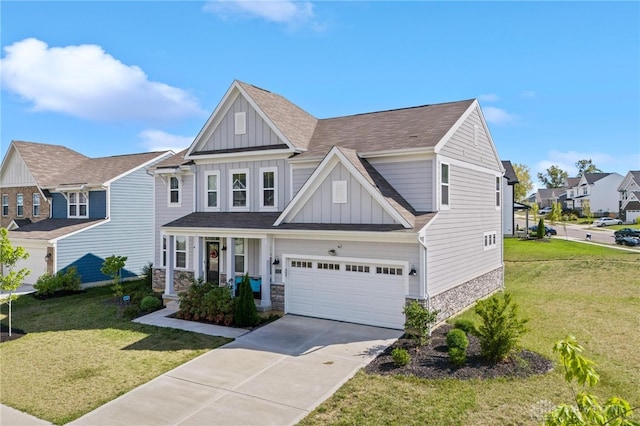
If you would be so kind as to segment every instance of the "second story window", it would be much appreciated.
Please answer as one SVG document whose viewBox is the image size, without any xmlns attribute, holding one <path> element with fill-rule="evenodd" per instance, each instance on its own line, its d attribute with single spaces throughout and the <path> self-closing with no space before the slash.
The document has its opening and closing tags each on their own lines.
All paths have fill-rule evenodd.
<svg viewBox="0 0 640 426">
<path fill-rule="evenodd" d="M 208 172 L 205 176 L 206 181 L 205 208 L 207 210 L 219 210 L 219 172 Z"/>
<path fill-rule="evenodd" d="M 588 187 L 586 186 L 584 187 L 583 188 L 583 195 L 588 195 Z"/>
<path fill-rule="evenodd" d="M 23 194 L 17 194 L 17 198 L 16 196 L 17 202 L 17 207 L 16 214 L 18 217 L 22 217 L 24 214 L 24 201 Z"/>
<path fill-rule="evenodd" d="M 449 206 L 449 165 L 442 163 L 441 166 L 441 206 Z"/>
<path fill-rule="evenodd" d="M 169 205 L 180 205 L 180 180 L 174 176 L 169 177 Z"/>
<path fill-rule="evenodd" d="M 248 170 L 233 170 L 231 173 L 231 209 L 241 210 L 245 210 L 249 207 L 248 200 Z"/>
<path fill-rule="evenodd" d="M 500 207 L 501 203 L 501 177 L 495 177 L 495 181 L 496 199 L 496 207 Z"/>
<path fill-rule="evenodd" d="M 277 195 L 276 186 L 276 168 L 265 168 L 261 169 L 260 194 L 261 208 L 265 210 L 276 210 L 277 208 L 276 199 Z"/>
<path fill-rule="evenodd" d="M 36 217 L 40 215 L 40 194 L 36 193 L 34 193 L 33 196 L 33 216 Z"/>
<path fill-rule="evenodd" d="M 74 217 L 79 218 L 88 216 L 88 202 L 86 194 L 82 192 L 70 192 L 67 197 L 68 201 L 68 217 Z"/>
<path fill-rule="evenodd" d="M 3 194 L 2 197 L 2 216 L 8 216 L 9 214 L 9 195 L 7 194 Z"/>
</svg>

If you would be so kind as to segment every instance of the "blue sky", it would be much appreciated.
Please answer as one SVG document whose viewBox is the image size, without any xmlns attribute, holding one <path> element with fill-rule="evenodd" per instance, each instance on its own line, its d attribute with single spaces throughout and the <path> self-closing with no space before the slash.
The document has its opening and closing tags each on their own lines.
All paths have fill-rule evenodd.
<svg viewBox="0 0 640 426">
<path fill-rule="evenodd" d="M 64 145 L 93 157 L 188 146 L 235 78 L 280 94 L 317 117 L 321 118 L 466 99 L 478 97 L 501 158 L 528 165 L 535 184 L 536 173 L 555 163 L 573 175 L 575 161 L 589 158 L 604 171 L 625 174 L 629 169 L 640 170 L 640 2 L 311 2 L 163 1 L 57 2 L 1 1 L 0 6 L 1 156 L 15 139 Z"/>
</svg>

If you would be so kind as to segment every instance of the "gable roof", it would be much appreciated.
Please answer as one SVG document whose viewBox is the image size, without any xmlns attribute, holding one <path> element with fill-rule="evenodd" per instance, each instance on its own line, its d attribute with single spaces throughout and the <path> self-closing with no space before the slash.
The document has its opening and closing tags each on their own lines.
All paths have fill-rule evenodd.
<svg viewBox="0 0 640 426">
<path fill-rule="evenodd" d="M 514 185 L 518 183 L 519 183 L 517 176 L 511 162 L 508 160 L 503 160 L 501 162 L 505 170 L 504 178 L 505 177 L 506 178 L 509 185 Z"/>
<path fill-rule="evenodd" d="M 560 188 L 542 188 L 538 189 L 537 193 L 540 198 L 541 199 L 545 200 L 552 199 L 556 199 L 562 195 L 565 191 L 564 189 Z"/>
<path fill-rule="evenodd" d="M 581 179 L 581 177 L 567 177 L 565 181 L 565 186 L 568 188 L 572 188 L 578 185 Z"/>
<path fill-rule="evenodd" d="M 585 180 L 587 184 L 592 184 L 612 174 L 610 173 L 586 173 L 582 176 L 581 181 Z"/>
<path fill-rule="evenodd" d="M 96 224 L 109 221 L 106 219 L 78 219 L 56 218 L 51 218 L 25 225 L 9 232 L 9 238 L 36 240 L 52 240 L 83 229 Z"/>
<path fill-rule="evenodd" d="M 637 184 L 640 185 L 640 171 L 631 171 L 629 172 Z"/>
</svg>

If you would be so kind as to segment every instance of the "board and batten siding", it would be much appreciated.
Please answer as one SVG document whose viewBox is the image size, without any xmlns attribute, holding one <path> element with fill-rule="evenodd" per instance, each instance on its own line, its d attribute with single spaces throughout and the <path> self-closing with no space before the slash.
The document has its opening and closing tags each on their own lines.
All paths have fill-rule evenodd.
<svg viewBox="0 0 640 426">
<path fill-rule="evenodd" d="M 498 160 L 494 151 L 488 135 L 485 130 L 477 108 L 475 108 L 441 149 L 438 154 L 478 166 L 498 170 L 502 168 L 496 163 Z"/>
<path fill-rule="evenodd" d="M 162 250 L 161 227 L 173 221 L 189 214 L 193 212 L 194 198 L 194 184 L 195 178 L 193 174 L 182 175 L 182 184 L 180 196 L 182 201 L 179 206 L 169 206 L 168 201 L 169 194 L 168 191 L 168 177 L 155 177 L 154 184 L 155 226 L 154 233 L 155 239 L 152 243 L 156 249 L 153 263 L 155 267 L 161 267 L 162 261 Z"/>
<path fill-rule="evenodd" d="M 245 148 L 284 144 L 271 128 L 250 105 L 244 97 L 238 96 L 233 102 L 230 108 L 224 115 L 213 133 L 200 149 L 203 151 Z M 241 135 L 235 135 L 235 112 L 246 112 L 246 133 Z"/>
<path fill-rule="evenodd" d="M 20 155 L 14 149 L 9 159 L 1 171 L 0 180 L 0 187 L 6 187 L 35 186 L 37 184 L 27 166 Z"/>
<path fill-rule="evenodd" d="M 382 207 L 362 185 L 340 162 L 332 170 L 297 214 L 291 219 L 291 223 L 375 224 L 393 224 L 397 222 Z M 347 203 L 333 203 L 332 196 L 332 186 L 334 181 L 347 181 Z"/>
<path fill-rule="evenodd" d="M 289 172 L 286 160 L 283 159 L 279 160 L 268 160 L 245 162 L 238 162 L 207 164 L 199 164 L 196 171 L 197 181 L 197 192 L 196 196 L 197 204 L 197 211 L 206 211 L 205 205 L 206 199 L 206 172 L 219 171 L 219 206 L 222 213 L 230 210 L 230 206 L 231 170 L 248 170 L 249 191 L 248 195 L 249 207 L 250 211 L 256 212 L 260 212 L 260 186 L 262 177 L 260 171 L 261 168 L 277 168 L 276 178 L 277 198 L 277 210 L 282 211 L 286 205 L 289 195 Z"/>
<path fill-rule="evenodd" d="M 416 211 L 426 212 L 435 210 L 433 203 L 433 168 L 434 160 L 430 159 L 413 161 L 397 161 L 391 162 L 372 159 L 370 163 Z"/>
<path fill-rule="evenodd" d="M 153 235 L 153 178 L 146 173 L 146 169 L 141 168 L 111 183 L 110 187 L 111 201 L 111 216 L 109 221 L 62 239 L 57 242 L 57 265 L 59 270 L 75 264 L 84 284 L 105 281 L 110 279 L 99 271 L 104 259 L 112 255 L 127 256 L 124 276 L 139 275 L 146 264 L 152 262 L 154 256 Z"/>
<path fill-rule="evenodd" d="M 326 257 L 330 249 L 336 250 L 336 256 L 369 260 L 379 260 L 383 266 L 385 260 L 407 261 L 409 268 L 413 265 L 419 265 L 419 248 L 418 243 L 394 243 L 382 241 L 378 243 L 340 240 L 341 248 L 337 247 L 338 242 L 334 240 L 318 240 L 283 238 L 276 238 L 275 243 L 275 255 L 282 259 L 282 253 L 289 254 Z M 419 291 L 419 281 L 418 276 L 409 276 L 409 292 L 408 297 L 418 297 Z M 275 283 L 282 283 L 282 274 L 275 274 L 273 278 Z M 281 264 L 277 268 L 285 269 L 288 265 Z M 403 274 L 409 274 L 406 269 Z M 374 263 L 364 262 L 368 264 Z"/>
<path fill-rule="evenodd" d="M 306 182 L 317 167 L 296 167 L 292 169 L 292 189 L 291 198 L 293 198 Z"/>
<path fill-rule="evenodd" d="M 495 204 L 495 173 L 490 170 L 482 171 L 466 168 L 457 164 L 450 166 L 450 209 L 441 210 L 434 221 L 426 230 L 427 258 L 427 283 L 430 295 L 433 296 L 502 266 L 502 212 Z M 496 232 L 496 248 L 484 249 L 484 232 Z"/>
</svg>

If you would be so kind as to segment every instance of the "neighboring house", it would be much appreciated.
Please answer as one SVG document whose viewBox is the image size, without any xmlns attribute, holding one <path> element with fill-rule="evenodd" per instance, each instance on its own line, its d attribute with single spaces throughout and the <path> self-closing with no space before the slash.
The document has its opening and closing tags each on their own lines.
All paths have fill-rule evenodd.
<svg viewBox="0 0 640 426">
<path fill-rule="evenodd" d="M 582 214 L 587 203 L 593 216 L 607 216 L 612 214 L 617 215 L 619 210 L 619 199 L 620 195 L 618 189 L 624 178 L 623 176 L 617 173 L 586 173 L 581 176 L 578 182 L 571 187 L 566 187 L 565 192 L 567 195 L 567 204 L 571 199 L 573 202 L 573 209 L 580 211 Z"/>
<path fill-rule="evenodd" d="M 515 203 L 515 185 L 519 182 L 516 174 L 510 161 L 501 161 L 502 165 L 505 171 L 504 173 L 503 186 L 503 235 L 515 235 L 515 214 L 516 206 L 518 209 L 525 208 L 521 203 Z"/>
<path fill-rule="evenodd" d="M 535 195 L 535 201 L 538 205 L 540 209 L 553 206 L 553 204 L 559 202 L 561 196 L 566 192 L 566 188 L 539 188 Z"/>
<path fill-rule="evenodd" d="M 627 223 L 634 223 L 640 216 L 640 171 L 629 171 L 624 178 L 618 188 L 619 198 L 619 218 Z"/>
<path fill-rule="evenodd" d="M 191 279 L 200 277 L 212 282 L 236 284 L 243 274 L 249 274 L 259 309 L 278 309 L 288 313 L 401 329 L 406 321 L 402 312 L 407 300 L 417 300 L 432 309 L 438 309 L 442 320 L 503 287 L 502 211 L 503 199 L 503 169 L 477 100 L 467 100 L 319 120 L 279 95 L 235 80 L 188 150 L 151 168 L 155 176 L 155 212 L 156 254 L 154 264 L 154 286 L 170 298 L 189 285 Z"/>
<path fill-rule="evenodd" d="M 90 158 L 62 146 L 18 141 L 13 141 L 4 158 L 0 172 L 0 193 L 2 197 L 2 226 L 7 227 L 12 244 L 24 247 L 31 255 L 18 266 L 32 270 L 25 283 L 33 284 L 43 273 L 55 273 L 71 266 L 76 266 L 84 285 L 106 282 L 110 279 L 99 271 L 105 258 L 114 254 L 128 257 L 122 276 L 129 277 L 139 275 L 143 266 L 153 261 L 153 176 L 148 173 L 147 168 L 170 156 L 172 152 L 157 152 L 97 158 Z"/>
<path fill-rule="evenodd" d="M 563 210 L 576 210 L 576 205 L 575 201 L 577 194 L 577 187 L 580 181 L 580 177 L 569 177 L 565 179 L 565 185 L 564 187 L 565 191 L 562 204 Z"/>
</svg>

